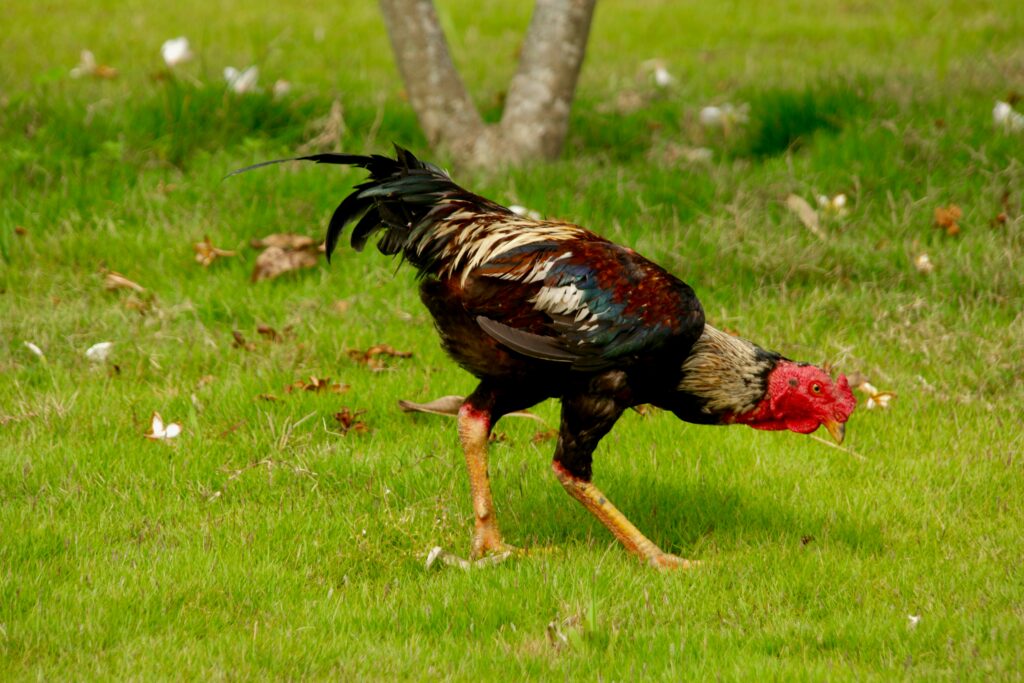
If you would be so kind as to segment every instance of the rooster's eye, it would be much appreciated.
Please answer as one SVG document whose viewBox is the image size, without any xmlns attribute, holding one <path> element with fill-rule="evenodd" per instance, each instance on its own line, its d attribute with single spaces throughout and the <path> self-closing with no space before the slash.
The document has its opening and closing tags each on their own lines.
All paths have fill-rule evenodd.
<svg viewBox="0 0 1024 683">
<path fill-rule="evenodd" d="M 821 389 L 821 387 L 819 384 L 815 383 L 816 384 L 813 384 L 811 388 L 814 393 L 820 393 Z"/>
</svg>

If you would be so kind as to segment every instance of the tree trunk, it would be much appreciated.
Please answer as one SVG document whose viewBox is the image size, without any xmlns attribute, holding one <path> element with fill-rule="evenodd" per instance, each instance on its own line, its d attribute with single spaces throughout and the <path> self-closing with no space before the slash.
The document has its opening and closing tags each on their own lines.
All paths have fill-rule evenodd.
<svg viewBox="0 0 1024 683">
<path fill-rule="evenodd" d="M 379 0 L 392 47 L 410 102 L 431 145 L 444 147 L 460 162 L 475 166 L 555 159 L 560 154 L 568 130 L 570 109 L 583 59 L 596 0 L 537 0 L 523 46 L 518 70 L 510 85 L 502 118 L 499 124 L 488 126 L 484 124 L 453 63 L 432 0 Z"/>
</svg>

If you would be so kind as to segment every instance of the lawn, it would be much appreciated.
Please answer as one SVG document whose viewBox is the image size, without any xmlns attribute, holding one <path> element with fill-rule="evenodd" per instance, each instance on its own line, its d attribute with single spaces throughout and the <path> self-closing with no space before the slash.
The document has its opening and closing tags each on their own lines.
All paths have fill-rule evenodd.
<svg viewBox="0 0 1024 683">
<path fill-rule="evenodd" d="M 992 106 L 1024 95 L 1024 5 L 1018 2 L 694 2 L 605 0 L 599 5 L 563 160 L 531 168 L 470 172 L 430 153 L 404 98 L 375 3 L 139 3 L 13 0 L 0 27 L 0 678 L 5 680 L 218 679 L 893 679 L 1019 680 L 1024 673 L 1024 305 L 1024 136 L 993 125 Z M 251 239 L 284 232 L 321 237 L 334 206 L 360 174 L 335 168 L 286 165 L 223 180 L 235 167 L 290 154 L 323 133 L 331 149 L 384 153 L 393 140 L 451 167 L 458 181 L 484 195 L 579 223 L 650 256 L 695 287 L 712 322 L 795 358 L 830 362 L 896 396 L 886 409 L 867 410 L 863 391 L 842 450 L 797 434 L 691 426 L 661 412 L 626 414 L 595 454 L 595 481 L 657 544 L 703 563 L 693 570 L 661 574 L 634 561 L 559 485 L 548 468 L 554 444 L 533 420 L 502 420 L 490 463 L 499 518 L 509 542 L 542 551 L 485 570 L 424 569 L 433 545 L 466 554 L 472 525 L 467 479 L 453 420 L 399 412 L 396 401 L 469 393 L 475 382 L 445 357 L 416 292 L 414 272 L 379 254 L 340 248 L 332 263 L 254 283 Z M 496 117 L 529 13 L 529 2 L 439 2 L 456 60 L 487 117 Z M 822 213 L 819 238 L 786 207 L 786 197 L 848 196 L 845 216 Z M 723 132 L 699 124 L 702 106 L 749 104 L 749 120 Z M 221 70 L 258 64 L 261 93 L 227 93 Z M 163 40 L 185 34 L 196 57 L 169 73 L 159 54 Z M 85 47 L 118 72 L 113 79 L 69 76 Z M 183 427 L 169 442 L 144 439 L 154 410 Z M 206 238 L 235 254 L 201 267 L 192 246 Z M 357 353 L 379 343 L 413 355 L 366 364 Z M 959 207 L 958 235 L 934 225 L 936 208 Z M 643 68 L 659 58 L 676 80 L 661 90 Z M 105 362 L 86 359 L 85 349 L 107 340 L 114 343 Z M 144 288 L 107 289 L 112 270 Z M 559 406 L 549 401 L 535 412 L 554 427 Z M 346 411 L 364 426 L 347 429 L 335 415 Z M 306 390 L 311 377 L 330 379 L 321 391 Z M 292 84 L 284 96 L 270 93 L 279 78 Z M 711 161 L 689 160 L 700 147 L 712 150 Z"/>
</svg>

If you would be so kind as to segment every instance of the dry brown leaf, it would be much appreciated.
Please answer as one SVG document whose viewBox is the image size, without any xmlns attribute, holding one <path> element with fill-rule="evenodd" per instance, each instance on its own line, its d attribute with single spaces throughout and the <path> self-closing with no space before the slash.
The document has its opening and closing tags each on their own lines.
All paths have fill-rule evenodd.
<svg viewBox="0 0 1024 683">
<path fill-rule="evenodd" d="M 534 444 L 538 444 L 556 439 L 557 439 L 559 434 L 558 430 L 553 429 L 549 429 L 536 432 L 531 439 Z"/>
<path fill-rule="evenodd" d="M 264 393 L 257 395 L 256 399 L 271 402 L 277 401 L 279 399 L 275 395 L 268 393 Z"/>
<path fill-rule="evenodd" d="M 367 410 L 360 409 L 354 411 L 347 407 L 341 407 L 343 408 L 332 416 L 337 422 L 342 434 L 346 434 L 352 431 L 359 433 L 364 433 L 370 430 L 368 426 L 365 422 L 355 419 L 360 415 L 364 414 Z"/>
<path fill-rule="evenodd" d="M 253 248 L 264 249 L 274 247 L 287 250 L 301 250 L 310 249 L 316 246 L 317 242 L 311 237 L 296 234 L 286 233 L 276 233 L 267 236 L 261 239 L 255 239 L 251 240 L 250 244 Z"/>
<path fill-rule="evenodd" d="M 209 236 L 205 236 L 204 240 L 193 244 L 196 261 L 207 268 L 216 258 L 231 257 L 236 255 L 235 251 L 224 250 L 213 246 Z"/>
<path fill-rule="evenodd" d="M 257 328 L 257 333 L 272 342 L 280 342 L 283 338 L 282 334 L 278 333 L 274 328 L 266 325 L 259 325 Z"/>
<path fill-rule="evenodd" d="M 389 357 L 408 358 L 413 356 L 412 352 L 399 351 L 387 344 L 376 344 L 365 350 L 353 349 L 349 349 L 347 353 L 352 360 L 365 365 L 375 371 L 385 370 L 387 366 L 384 362 L 381 357 Z"/>
<path fill-rule="evenodd" d="M 821 229 L 818 214 L 808 202 L 798 195 L 790 194 L 785 201 L 786 205 L 799 219 L 810 232 L 820 239 L 825 240 L 826 236 Z"/>
<path fill-rule="evenodd" d="M 253 342 L 248 342 L 243 334 L 237 330 L 233 330 L 232 333 L 233 338 L 232 347 L 249 351 L 255 350 L 256 346 Z"/>
<path fill-rule="evenodd" d="M 104 280 L 104 286 L 106 290 L 126 289 L 130 289 L 140 293 L 145 292 L 145 288 L 137 283 L 114 271 L 107 271 Z"/>
<path fill-rule="evenodd" d="M 291 393 L 295 391 L 303 391 L 316 392 L 325 391 L 338 394 L 347 392 L 350 387 L 346 384 L 338 383 L 330 384 L 330 378 L 319 378 L 311 375 L 308 382 L 301 379 L 297 380 L 285 388 L 286 393 Z"/>
<path fill-rule="evenodd" d="M 318 260 L 317 252 L 313 250 L 287 250 L 280 247 L 272 246 L 261 253 L 256 262 L 251 278 L 253 282 L 272 279 L 291 271 L 306 268 L 316 267 Z"/>
<path fill-rule="evenodd" d="M 937 207 L 934 212 L 934 222 L 935 226 L 945 230 L 948 236 L 957 236 L 961 231 L 958 221 L 964 216 L 961 208 L 954 204 L 951 204 L 947 207 Z"/>
<path fill-rule="evenodd" d="M 24 226 L 18 225 L 19 226 L 15 226 L 14 230 L 16 234 L 20 236 L 24 236 L 27 235 L 27 230 Z"/>
</svg>

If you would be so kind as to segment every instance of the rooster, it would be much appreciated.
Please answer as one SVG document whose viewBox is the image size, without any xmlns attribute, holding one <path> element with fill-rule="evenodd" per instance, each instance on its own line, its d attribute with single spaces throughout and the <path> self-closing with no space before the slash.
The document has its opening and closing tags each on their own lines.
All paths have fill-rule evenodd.
<svg viewBox="0 0 1024 683">
<path fill-rule="evenodd" d="M 457 185 L 447 173 L 396 145 L 396 157 L 328 153 L 264 162 L 234 172 L 295 160 L 362 167 L 370 176 L 337 206 L 327 228 L 326 253 L 329 260 L 345 227 L 355 221 L 350 244 L 358 252 L 377 234 L 377 247 L 384 255 L 398 255 L 418 271 L 421 299 L 433 317 L 443 348 L 460 366 L 480 380 L 474 392 L 457 407 L 458 431 L 468 468 L 475 522 L 472 556 L 509 552 L 498 529 L 488 476 L 487 453 L 489 434 L 500 417 L 552 398 L 561 400 L 561 425 L 551 468 L 564 489 L 599 519 L 629 551 L 647 563 L 662 568 L 691 566 L 690 561 L 663 551 L 630 522 L 592 482 L 592 454 L 625 409 L 647 403 L 669 411 L 685 422 L 712 425 L 744 424 L 759 430 L 789 430 L 807 435 L 823 425 L 840 444 L 855 403 L 847 379 L 810 364 L 796 362 L 706 324 L 702 306 L 690 286 L 643 256 L 572 223 L 529 219 Z"/>
</svg>

